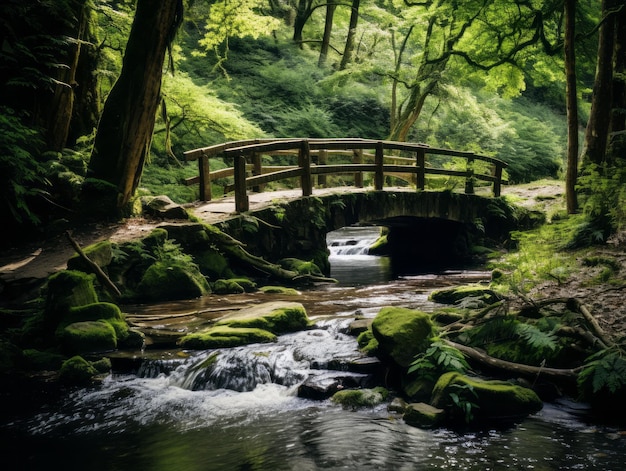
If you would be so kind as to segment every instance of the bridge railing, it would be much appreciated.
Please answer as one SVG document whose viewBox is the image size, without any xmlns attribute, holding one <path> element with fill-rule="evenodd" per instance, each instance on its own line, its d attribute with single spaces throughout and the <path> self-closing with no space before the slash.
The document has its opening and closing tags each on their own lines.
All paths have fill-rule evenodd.
<svg viewBox="0 0 626 471">
<path fill-rule="evenodd" d="M 427 175 L 439 175 L 463 178 L 465 182 L 465 193 L 473 193 L 475 181 L 491 182 L 494 196 L 500 196 L 503 170 L 508 164 L 498 159 L 469 152 L 430 147 L 424 144 L 354 138 L 350 139 L 261 139 L 229 142 L 185 152 L 186 161 L 198 160 L 199 175 L 186 180 L 187 185 L 200 184 L 200 200 L 211 201 L 211 181 L 233 176 L 234 184 L 225 186 L 225 193 L 235 190 L 236 211 L 243 212 L 249 210 L 248 189 L 253 188 L 256 192 L 263 191 L 264 184 L 285 179 L 299 178 L 303 196 L 311 196 L 313 188 L 313 176 L 317 176 L 317 186 L 327 186 L 326 175 L 353 174 L 355 187 L 363 187 L 363 173 L 372 173 L 374 190 L 383 190 L 386 174 L 410 180 L 418 190 L 425 190 Z M 461 170 L 432 166 L 427 163 L 434 157 L 447 159 L 460 158 L 465 160 L 465 168 Z M 263 165 L 262 155 L 297 156 L 297 164 L 282 166 Z M 234 166 L 210 172 L 209 159 L 219 156 L 232 161 Z M 329 164 L 330 155 L 350 156 L 351 163 Z M 475 171 L 475 161 L 485 161 L 488 173 Z M 391 151 L 400 152 L 409 157 L 385 154 Z"/>
</svg>

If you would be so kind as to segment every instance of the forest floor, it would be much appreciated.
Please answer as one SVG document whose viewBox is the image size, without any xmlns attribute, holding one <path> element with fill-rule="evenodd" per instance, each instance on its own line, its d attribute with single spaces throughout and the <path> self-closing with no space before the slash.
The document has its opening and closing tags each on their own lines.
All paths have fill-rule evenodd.
<svg viewBox="0 0 626 471">
<path fill-rule="evenodd" d="M 595 255 L 612 258 L 622 266 L 610 285 L 594 282 L 598 274 L 597 268 L 583 267 L 576 273 L 563 281 L 547 281 L 532 289 L 528 296 L 532 299 L 559 298 L 577 298 L 586 305 L 609 336 L 616 339 L 626 335 L 626 304 L 623 299 L 626 292 L 626 234 L 619 234 L 606 244 L 587 251 L 586 256 Z M 5 305 L 19 306 L 26 293 L 40 286 L 49 275 L 66 268 L 67 261 L 75 252 L 63 230 L 37 241 L 11 248 L 0 254 L 0 306 Z M 148 234 L 163 221 L 140 218 L 132 218 L 113 224 L 93 224 L 65 228 L 82 247 L 107 239 L 118 242 L 140 238 Z M 511 202 L 528 208 L 545 212 L 549 219 L 551 215 L 564 208 L 564 183 L 547 179 L 528 184 L 507 186 L 501 191 Z"/>
</svg>

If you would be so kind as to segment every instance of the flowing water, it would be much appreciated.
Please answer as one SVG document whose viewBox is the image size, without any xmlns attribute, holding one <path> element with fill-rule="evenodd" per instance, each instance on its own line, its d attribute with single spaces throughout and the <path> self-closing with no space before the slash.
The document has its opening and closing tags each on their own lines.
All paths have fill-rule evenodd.
<svg viewBox="0 0 626 471">
<path fill-rule="evenodd" d="M 585 408 L 569 400 L 546 405 L 541 412 L 513 425 L 467 430 L 423 430 L 406 425 L 398 415 L 388 412 L 385 404 L 371 409 L 345 410 L 327 400 L 313 400 L 296 397 L 298 386 L 312 375 L 322 378 L 329 373 L 330 363 L 354 358 L 357 342 L 344 331 L 356 314 L 373 318 L 381 306 L 392 305 L 429 309 L 428 292 L 434 288 L 488 277 L 485 272 L 465 271 L 398 276 L 391 273 L 388 260 L 367 255 L 365 240 L 375 240 L 377 233 L 373 228 L 360 235 L 349 229 L 329 237 L 333 274 L 340 283 L 304 291 L 299 298 L 316 324 L 314 329 L 282 336 L 275 344 L 254 345 L 226 350 L 216 357 L 213 352 L 195 352 L 192 356 L 146 362 L 136 374 L 113 374 L 97 387 L 75 391 L 61 401 L 36 409 L 29 415 L 0 422 L 0 459 L 5 470 L 61 469 L 70 470 L 319 470 L 351 469 L 370 470 L 565 470 L 626 470 L 625 437 L 619 427 L 595 425 L 587 417 Z M 162 312 L 224 304 L 225 299 L 241 304 L 278 299 L 268 295 L 248 294 L 164 305 L 135 307 L 143 312 Z M 215 363 L 209 374 L 203 366 L 208 360 Z M 363 375 L 354 374 L 355 383 L 363 379 Z"/>
</svg>

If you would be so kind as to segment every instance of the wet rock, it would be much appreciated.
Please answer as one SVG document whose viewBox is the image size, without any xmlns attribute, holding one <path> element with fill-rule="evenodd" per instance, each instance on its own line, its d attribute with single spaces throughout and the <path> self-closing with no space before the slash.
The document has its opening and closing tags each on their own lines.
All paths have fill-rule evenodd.
<svg viewBox="0 0 626 471">
<path fill-rule="evenodd" d="M 345 408 L 350 408 L 355 409 L 365 407 L 373 407 L 378 405 L 385 401 L 390 393 L 384 387 L 377 387 L 372 389 L 350 389 L 338 391 L 331 397 L 331 401 L 335 403 L 340 404 Z"/>
<path fill-rule="evenodd" d="M 377 353 L 383 361 L 388 360 L 403 368 L 407 368 L 418 354 L 426 350 L 434 333 L 434 327 L 429 314 L 416 310 L 394 307 L 383 307 L 372 322 L 372 332 L 378 343 Z"/>
<path fill-rule="evenodd" d="M 445 418 L 445 410 L 437 408 L 425 403 L 410 403 L 404 411 L 403 418 L 405 422 L 409 425 L 422 428 L 432 428 L 441 424 Z"/>
<path fill-rule="evenodd" d="M 361 388 L 370 386 L 371 376 L 363 374 L 344 372 L 319 372 L 308 377 L 298 388 L 298 397 L 317 400 L 323 400 L 329 398 L 339 391 L 346 389 L 350 389 Z"/>
<path fill-rule="evenodd" d="M 219 322 L 218 325 L 226 325 L 234 327 L 260 328 L 278 335 L 284 333 L 302 330 L 309 326 L 309 320 L 305 308 L 301 303 L 291 302 L 270 302 L 254 306 L 240 311 L 227 317 Z"/>
<path fill-rule="evenodd" d="M 543 403 L 534 391 L 528 388 L 504 381 L 492 380 L 484 380 L 454 372 L 450 372 L 441 376 L 437 382 L 433 391 L 431 403 L 436 408 L 449 408 L 451 404 L 451 394 L 455 394 L 459 401 L 472 403 L 476 405 L 472 411 L 474 418 L 481 420 L 513 420 L 525 417 L 542 409 Z"/>
</svg>

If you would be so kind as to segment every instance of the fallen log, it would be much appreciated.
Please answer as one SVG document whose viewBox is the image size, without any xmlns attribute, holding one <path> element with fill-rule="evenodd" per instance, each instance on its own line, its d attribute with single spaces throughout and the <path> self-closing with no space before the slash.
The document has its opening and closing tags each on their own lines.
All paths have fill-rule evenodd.
<svg viewBox="0 0 626 471">
<path fill-rule="evenodd" d="M 480 350 L 461 344 L 447 340 L 442 340 L 448 345 L 459 350 L 468 358 L 480 364 L 509 373 L 525 377 L 532 377 L 535 379 L 540 376 L 546 379 L 560 381 L 576 381 L 581 368 L 571 369 L 560 369 L 544 367 L 542 366 L 538 367 L 506 361 L 488 355 Z"/>
</svg>

